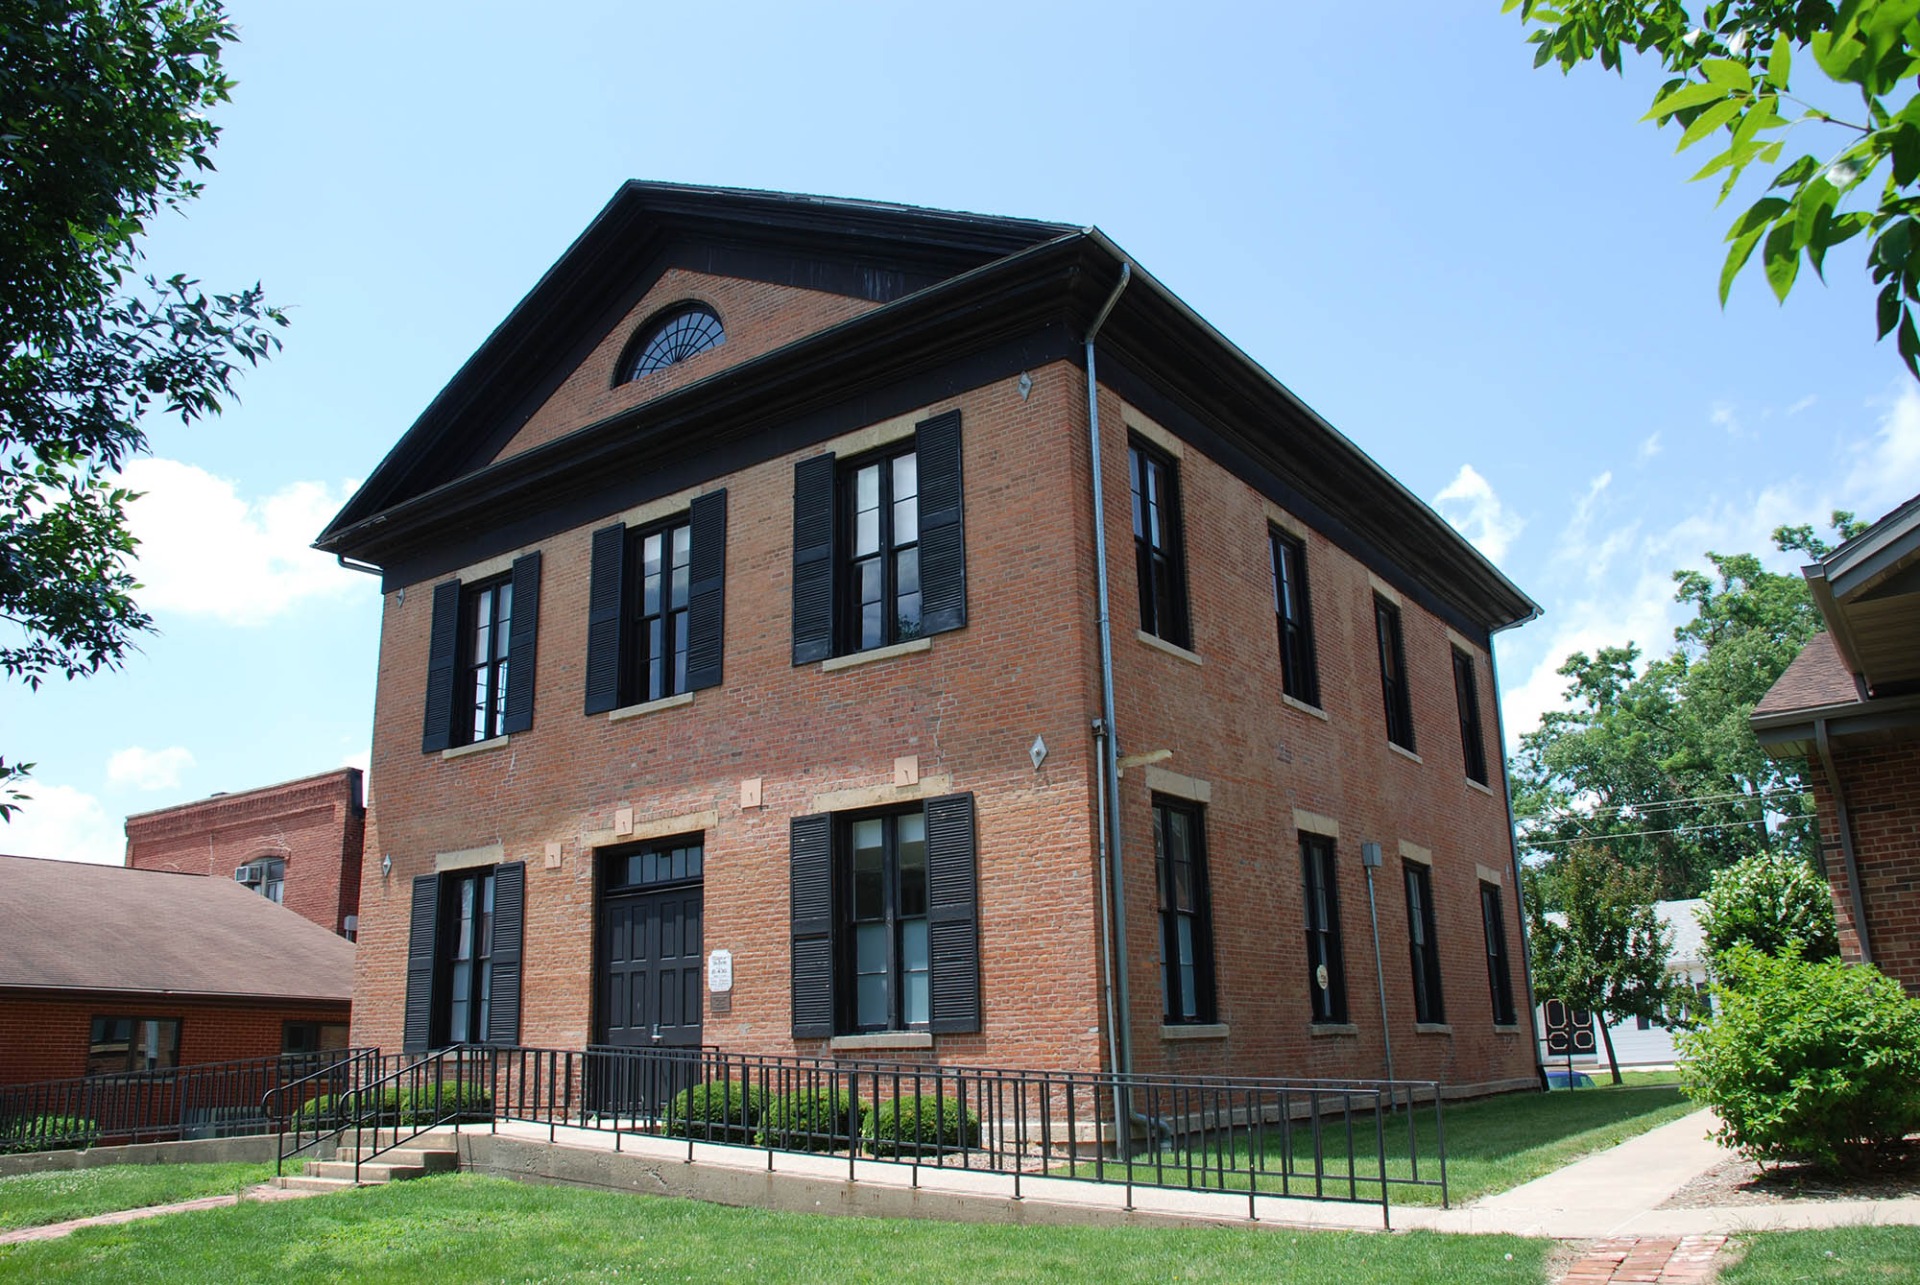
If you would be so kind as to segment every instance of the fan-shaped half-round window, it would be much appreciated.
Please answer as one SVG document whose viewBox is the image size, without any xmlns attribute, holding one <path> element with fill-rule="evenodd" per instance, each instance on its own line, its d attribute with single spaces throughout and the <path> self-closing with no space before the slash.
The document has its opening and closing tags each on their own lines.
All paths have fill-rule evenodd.
<svg viewBox="0 0 1920 1285">
<path fill-rule="evenodd" d="M 700 304 L 684 304 L 654 320 L 642 333 L 642 337 L 630 350 L 622 371 L 622 381 L 631 381 L 724 344 L 725 334 L 719 318 L 713 311 Z"/>
</svg>

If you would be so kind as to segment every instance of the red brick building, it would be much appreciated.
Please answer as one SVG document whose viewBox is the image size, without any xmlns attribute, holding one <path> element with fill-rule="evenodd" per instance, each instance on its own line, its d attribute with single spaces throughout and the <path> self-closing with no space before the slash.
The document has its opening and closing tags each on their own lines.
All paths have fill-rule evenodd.
<svg viewBox="0 0 1920 1285">
<path fill-rule="evenodd" d="M 1351 1077 L 1394 1072 L 1484 1091 L 1538 1083 L 1489 638 L 1536 608 L 1444 522 L 1095 230 L 819 198 L 629 183 L 447 386 L 317 542 L 381 572 L 385 598 L 372 770 L 381 782 L 362 896 L 354 1042 L 421 1049 L 472 1039 L 563 1047 L 704 1043 L 739 1052 L 848 1054 L 978 1065 Z M 1375 853 L 1381 975 L 1369 927 L 1367 854 Z"/>
<path fill-rule="evenodd" d="M 351 938 L 356 932 L 365 826 L 361 770 L 348 767 L 284 783 L 210 798 L 130 816 L 126 823 L 128 867 L 177 872 L 229 879 L 332 931 Z"/>
<path fill-rule="evenodd" d="M 0 855 L 0 1085 L 257 1058 L 344 1046 L 349 1018 L 354 946 L 225 879 L 212 879 L 61 861 Z"/>
<path fill-rule="evenodd" d="M 1803 571 L 1829 630 L 1813 638 L 1756 707 L 1751 723 L 1764 749 L 1775 756 L 1804 759 L 1815 796 L 1823 861 L 1833 892 L 1844 959 L 1872 963 L 1920 997 L 1920 496 L 1916 496 L 1851 541 Z"/>
</svg>

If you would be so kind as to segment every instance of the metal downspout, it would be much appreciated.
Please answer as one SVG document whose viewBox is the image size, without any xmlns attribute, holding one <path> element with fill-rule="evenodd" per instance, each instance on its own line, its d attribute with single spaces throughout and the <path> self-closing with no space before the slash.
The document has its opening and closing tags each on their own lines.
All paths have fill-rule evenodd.
<svg viewBox="0 0 1920 1285">
<path fill-rule="evenodd" d="M 1835 800 L 1837 822 L 1861 962 L 1870 965 L 1873 961 L 1864 906 L 1864 900 L 1845 791 L 1833 762 L 1827 718 L 1816 718 L 1815 723 L 1816 749 Z"/>
<path fill-rule="evenodd" d="M 1086 334 L 1085 349 L 1092 489 L 1091 498 L 1096 560 L 1098 627 L 1102 713 L 1096 732 L 1101 757 L 1100 772 L 1103 902 L 1111 905 L 1110 925 L 1103 941 L 1108 979 L 1108 1027 L 1109 1059 L 1117 1077 L 1132 1073 L 1132 1056 L 1126 919 L 1119 804 L 1118 743 L 1114 687 L 1109 584 L 1095 342 L 1099 332 L 1132 277 L 1131 263 L 1123 261 L 1118 281 Z M 1115 1140 L 1123 1157 L 1131 1153 L 1130 1111 L 1117 1079 L 1115 1083 Z"/>
<path fill-rule="evenodd" d="M 1543 1092 L 1548 1086 L 1546 1069 L 1541 1054 L 1541 1041 L 1536 1016 L 1536 1003 L 1527 930 L 1526 896 L 1522 876 L 1504 734 L 1504 719 L 1495 653 L 1490 635 L 1488 649 L 1489 667 L 1495 698 L 1496 734 L 1502 771 L 1503 789 L 1507 815 L 1511 866 L 1515 881 L 1514 896 L 1519 932 L 1519 953 L 1525 990 L 1525 1012 L 1537 1077 Z M 1518 627 L 1538 618 L 1540 613 L 1538 607 L 1526 618 L 1504 628 Z"/>
</svg>

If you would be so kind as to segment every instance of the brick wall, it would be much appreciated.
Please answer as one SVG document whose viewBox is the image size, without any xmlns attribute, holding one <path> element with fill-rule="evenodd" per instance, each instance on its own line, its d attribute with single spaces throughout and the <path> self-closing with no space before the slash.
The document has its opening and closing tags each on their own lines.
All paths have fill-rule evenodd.
<svg viewBox="0 0 1920 1285">
<path fill-rule="evenodd" d="M 129 817 L 126 826 L 129 867 L 231 878 L 238 867 L 264 857 L 286 861 L 283 905 L 331 931 L 341 932 L 347 915 L 357 915 L 365 818 L 361 797 L 361 774 L 358 768 L 343 768 L 325 774 L 245 792 L 224 795 Z"/>
<path fill-rule="evenodd" d="M 44 998 L 29 992 L 0 992 L 0 1085 L 84 1076 L 93 1017 L 168 1018 L 180 1020 L 180 1063 L 186 1065 L 275 1056 L 282 1051 L 282 1024 L 287 1021 L 347 1022 L 348 1004 L 263 1003 L 105 994 L 87 998 Z"/>
<path fill-rule="evenodd" d="M 444 854 L 498 843 L 502 859 L 528 862 L 522 1042 L 575 1048 L 592 1038 L 593 853 L 626 808 L 636 823 L 706 812 L 705 947 L 734 953 L 732 1011 L 707 1017 L 703 1039 L 739 1052 L 825 1051 L 789 1037 L 788 822 L 830 791 L 889 789 L 897 756 L 977 797 L 983 1025 L 979 1035 L 938 1036 L 935 1060 L 1087 1069 L 1104 1063 L 1091 721 L 1100 713 L 1084 374 L 1065 363 L 1036 368 L 1027 399 L 1010 378 L 962 392 L 908 419 L 956 407 L 963 413 L 969 624 L 917 653 L 834 672 L 791 664 L 792 466 L 831 442 L 714 480 L 728 489 L 725 683 L 677 707 L 618 722 L 582 715 L 590 533 L 615 513 L 545 541 L 534 727 L 503 744 L 448 758 L 419 751 L 432 596 L 428 582 L 385 597 L 373 769 L 381 784 L 361 901 L 354 1042 L 399 1046 L 411 881 Z M 1206 782 L 1223 1036 L 1162 1041 L 1147 765 L 1128 771 L 1122 790 L 1136 1065 L 1146 1070 L 1376 1076 L 1385 1066 L 1358 840 L 1380 839 L 1390 854 L 1377 891 L 1397 1073 L 1478 1084 L 1528 1080 L 1534 1064 L 1526 1036 L 1492 1029 L 1478 897 L 1478 867 L 1501 872 L 1517 1009 L 1526 1006 L 1503 798 L 1467 784 L 1462 771 L 1446 627 L 1408 600 L 1403 611 L 1420 760 L 1391 752 L 1385 739 L 1367 570 L 1315 534 L 1307 540 L 1325 718 L 1281 703 L 1262 499 L 1189 448 L 1182 465 L 1197 664 L 1136 640 L 1123 406 L 1110 394 L 1101 402 L 1123 752 L 1171 751 L 1152 768 Z M 1295 807 L 1336 818 L 1352 1031 L 1316 1038 L 1309 1028 Z M 1398 843 L 1431 851 L 1449 1031 L 1414 1033 Z M 1476 648 L 1489 765 L 1498 763 L 1492 676 Z M 558 435 L 598 413 L 583 401 L 540 430 Z M 740 783 L 762 780 L 763 806 L 740 807 Z M 1037 734 L 1051 751 L 1037 771 L 1026 755 Z"/>
<path fill-rule="evenodd" d="M 1860 874 L 1873 962 L 1884 972 L 1902 982 L 1910 994 L 1920 996 L 1920 740 L 1897 743 L 1835 747 L 1836 767 L 1845 788 Z M 1832 884 L 1843 958 L 1858 962 L 1860 951 L 1839 831 L 1837 809 L 1830 783 L 1816 761 L 1807 771 L 1814 786 L 1823 858 Z"/>
</svg>

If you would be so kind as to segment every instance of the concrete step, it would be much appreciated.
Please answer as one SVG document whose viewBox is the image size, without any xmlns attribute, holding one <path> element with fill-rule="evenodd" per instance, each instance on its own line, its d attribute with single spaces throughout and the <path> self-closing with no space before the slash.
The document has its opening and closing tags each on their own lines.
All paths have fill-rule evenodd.
<svg viewBox="0 0 1920 1285">
<path fill-rule="evenodd" d="M 369 1158 L 370 1163 L 417 1167 L 426 1172 L 438 1173 L 456 1170 L 459 1166 L 459 1155 L 453 1148 L 423 1148 L 410 1146 L 389 1149 Z M 374 1148 L 342 1147 L 335 1152 L 333 1163 L 350 1162 L 367 1156 Z"/>
<path fill-rule="evenodd" d="M 355 1184 L 350 1176 L 344 1179 L 316 1177 L 311 1175 L 280 1175 L 274 1181 L 274 1185 L 280 1189 L 310 1191 L 330 1191 L 353 1188 Z"/>
<path fill-rule="evenodd" d="M 381 1161 L 370 1161 L 359 1164 L 357 1178 L 361 1184 L 379 1184 L 422 1177 L 428 1172 L 425 1166 Z M 350 1184 L 356 1179 L 355 1164 L 351 1161 L 309 1161 L 306 1170 L 310 1177 L 346 1180 Z"/>
<path fill-rule="evenodd" d="M 375 1130 L 351 1130 L 342 1132 L 339 1138 L 339 1150 L 347 1151 L 363 1145 L 370 1148 L 391 1147 L 400 1139 L 405 1139 L 405 1148 L 427 1151 L 456 1151 L 458 1147 L 458 1135 L 451 1129 L 434 1129 L 409 1138 L 410 1129 L 397 1132 L 390 1128 Z"/>
</svg>

